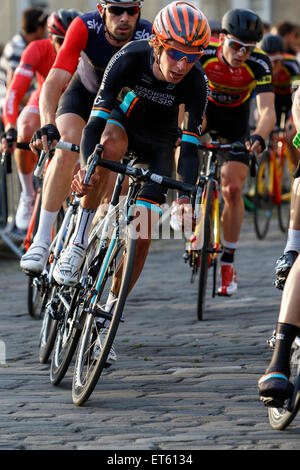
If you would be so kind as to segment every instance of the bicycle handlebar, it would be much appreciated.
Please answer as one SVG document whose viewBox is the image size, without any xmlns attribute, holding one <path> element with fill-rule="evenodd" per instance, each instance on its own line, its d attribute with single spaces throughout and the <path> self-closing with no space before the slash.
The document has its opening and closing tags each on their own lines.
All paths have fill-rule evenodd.
<svg viewBox="0 0 300 470">
<path fill-rule="evenodd" d="M 101 158 L 103 150 L 103 146 L 99 144 L 96 148 L 94 152 L 90 157 L 88 161 L 88 168 L 84 182 L 84 184 L 88 184 L 89 180 L 95 169 L 97 165 L 104 167 L 118 173 L 125 174 L 134 178 L 140 181 L 152 181 L 158 184 L 168 187 L 168 188 L 191 193 L 194 193 L 196 190 L 195 186 L 176 180 L 172 178 L 160 175 L 153 173 L 149 170 L 141 168 L 135 168 L 131 166 L 126 165 L 122 163 L 109 160 Z"/>
<path fill-rule="evenodd" d="M 236 142 L 232 143 L 222 144 L 218 141 L 213 140 L 205 143 L 199 142 L 199 148 L 212 151 L 214 153 L 219 150 L 230 150 L 238 152 L 244 152 L 250 154 L 250 173 L 252 177 L 256 177 L 257 156 L 256 152 L 248 150 L 245 145 L 241 142 Z"/>
<path fill-rule="evenodd" d="M 40 154 L 38 162 L 34 171 L 34 175 L 38 178 L 42 178 L 41 177 L 43 173 L 46 161 L 51 151 L 50 152 L 46 152 L 42 150 Z M 71 143 L 60 141 L 56 143 L 55 149 L 67 150 L 79 153 L 80 149 L 81 148 L 77 145 Z M 20 145 L 24 145 L 23 143 Z M 20 147 L 18 148 L 22 148 L 24 147 Z M 18 143 L 17 146 L 19 145 Z"/>
</svg>

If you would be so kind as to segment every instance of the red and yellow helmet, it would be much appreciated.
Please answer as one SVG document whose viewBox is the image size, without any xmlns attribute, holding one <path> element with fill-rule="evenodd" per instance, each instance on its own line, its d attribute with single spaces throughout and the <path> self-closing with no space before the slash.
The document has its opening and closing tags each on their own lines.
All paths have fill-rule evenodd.
<svg viewBox="0 0 300 470">
<path fill-rule="evenodd" d="M 162 9 L 160 11 L 154 19 L 153 28 L 153 32 L 161 41 L 173 40 L 185 45 L 207 47 L 211 34 L 209 24 L 205 16 L 196 6 L 184 1 L 174 1 Z"/>
</svg>

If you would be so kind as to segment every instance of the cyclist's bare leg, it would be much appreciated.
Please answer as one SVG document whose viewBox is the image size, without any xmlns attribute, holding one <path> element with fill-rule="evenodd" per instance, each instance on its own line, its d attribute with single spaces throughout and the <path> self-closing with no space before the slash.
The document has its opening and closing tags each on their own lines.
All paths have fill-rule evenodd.
<svg viewBox="0 0 300 470">
<path fill-rule="evenodd" d="M 57 212 L 69 194 L 74 171 L 75 167 L 78 162 L 78 154 L 70 151 L 56 150 L 55 154 L 47 171 L 43 189 L 43 201 L 42 205 L 44 209 L 50 212 Z M 67 113 L 58 117 L 56 121 L 58 129 L 60 133 L 62 141 L 68 142 L 79 145 L 80 143 L 82 131 L 85 125 L 85 121 L 80 116 L 71 113 Z"/>
<path fill-rule="evenodd" d="M 138 208 L 138 217 L 132 222 L 135 224 L 137 233 L 137 238 L 135 258 L 134 267 L 129 288 L 129 292 L 132 290 L 142 271 L 148 254 L 151 241 L 151 236 L 159 220 L 159 214 L 144 207 Z M 122 276 L 123 263 L 121 262 L 116 270 L 112 286 L 112 292 L 117 295 L 120 287 Z"/>
<path fill-rule="evenodd" d="M 300 177 L 299 177 L 294 180 L 292 189 L 291 202 L 290 215 L 290 219 L 289 228 L 291 229 L 300 230 Z"/>
<path fill-rule="evenodd" d="M 300 292 L 299 287 L 300 265 L 300 256 L 298 256 L 295 262 L 292 267 L 288 277 L 286 281 L 282 296 L 281 303 L 280 311 L 278 321 L 282 323 L 288 323 L 300 327 Z"/>
<path fill-rule="evenodd" d="M 33 152 L 15 148 L 14 155 L 20 179 L 23 194 L 30 196 L 34 195 L 33 180 L 33 172 L 37 159 L 37 158 Z M 40 118 L 38 113 L 26 111 L 25 113 L 26 107 L 23 112 L 19 116 L 17 126 L 18 138 L 18 142 L 29 142 L 35 130 L 39 128 L 40 124 Z"/>
<path fill-rule="evenodd" d="M 103 154 L 103 158 L 109 159 L 115 161 L 120 161 L 127 151 L 128 143 L 128 139 L 124 130 L 118 125 L 107 123 L 101 137 L 100 143 L 104 146 Z M 92 191 L 82 198 L 81 204 L 83 208 L 92 209 L 97 209 L 100 203 L 105 199 L 109 198 L 112 193 L 116 175 L 112 176 L 112 172 L 102 167 L 98 166 L 96 169 L 95 173 L 99 179 L 99 181 Z"/>
<path fill-rule="evenodd" d="M 231 243 L 237 243 L 239 237 L 244 215 L 244 205 L 242 197 L 242 188 L 249 168 L 241 162 L 230 161 L 221 166 L 221 178 L 222 192 L 224 200 L 224 207 L 221 220 L 223 236 L 224 240 Z"/>
</svg>

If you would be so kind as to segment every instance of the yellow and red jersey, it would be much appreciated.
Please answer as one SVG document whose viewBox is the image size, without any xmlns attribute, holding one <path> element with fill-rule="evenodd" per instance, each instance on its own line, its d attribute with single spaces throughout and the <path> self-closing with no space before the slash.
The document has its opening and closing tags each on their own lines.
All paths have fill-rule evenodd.
<svg viewBox="0 0 300 470">
<path fill-rule="evenodd" d="M 218 106 L 231 108 L 239 106 L 246 102 L 254 91 L 258 94 L 264 92 L 273 91 L 272 80 L 272 69 L 270 60 L 264 52 L 257 48 L 252 52 L 250 56 L 240 67 L 232 68 L 223 57 L 222 52 L 222 47 L 218 41 L 212 41 L 205 50 L 204 55 L 199 59 L 208 78 L 210 91 L 209 102 L 213 103 Z"/>
</svg>

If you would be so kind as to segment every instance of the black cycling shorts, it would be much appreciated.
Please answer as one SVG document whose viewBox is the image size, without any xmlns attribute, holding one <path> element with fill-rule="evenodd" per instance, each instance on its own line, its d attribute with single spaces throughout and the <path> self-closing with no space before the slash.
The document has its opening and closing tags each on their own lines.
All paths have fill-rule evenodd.
<svg viewBox="0 0 300 470">
<path fill-rule="evenodd" d="M 174 167 L 174 156 L 175 144 L 177 137 L 177 124 L 156 128 L 154 124 L 150 128 L 150 124 L 146 125 L 143 121 L 126 117 L 118 108 L 115 108 L 110 115 L 108 121 L 121 126 L 127 134 L 129 142 L 128 149 L 133 151 L 136 157 L 134 164 L 148 168 L 152 172 L 165 176 L 172 176 L 172 172 Z M 167 188 L 153 182 L 146 182 L 139 194 L 139 198 L 158 204 L 162 204 L 166 202 Z"/>
<path fill-rule="evenodd" d="M 237 142 L 237 141 L 244 142 L 249 136 L 249 103 L 247 102 L 240 106 L 230 108 L 217 106 L 209 102 L 206 113 L 207 125 L 204 134 L 213 132 L 214 130 L 218 136 L 228 143 Z M 249 153 L 237 152 L 239 153 L 227 152 L 222 152 L 222 160 L 227 161 L 237 161 L 243 163 L 248 166 L 250 161 Z"/>
<path fill-rule="evenodd" d="M 57 107 L 56 117 L 68 113 L 76 114 L 83 118 L 86 123 L 89 118 L 92 108 L 96 93 L 91 93 L 85 88 L 77 74 L 75 73 L 70 82 L 67 88 L 62 95 L 59 101 L 58 108 Z"/>
</svg>

